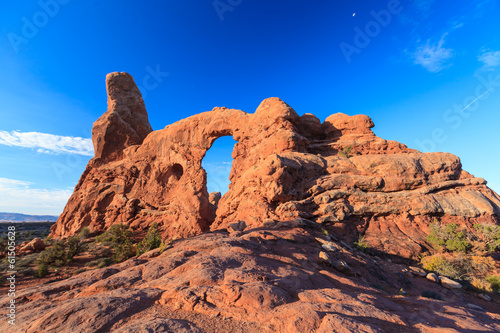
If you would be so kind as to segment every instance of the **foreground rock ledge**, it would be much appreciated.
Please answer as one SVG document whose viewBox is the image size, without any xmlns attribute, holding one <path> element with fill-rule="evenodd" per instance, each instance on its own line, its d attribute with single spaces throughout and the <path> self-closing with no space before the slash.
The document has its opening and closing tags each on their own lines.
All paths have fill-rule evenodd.
<svg viewBox="0 0 500 333">
<path fill-rule="evenodd" d="M 436 216 L 445 223 L 450 221 L 469 226 L 479 222 L 499 223 L 500 197 L 486 186 L 486 182 L 462 170 L 459 158 L 449 153 L 421 153 L 400 143 L 381 139 L 372 132 L 373 121 L 365 115 L 348 116 L 341 113 L 331 115 L 322 123 L 312 114 L 298 115 L 289 105 L 277 98 L 265 99 L 253 114 L 221 107 L 184 119 L 157 131 L 152 131 L 142 97 L 131 76 L 126 73 L 112 73 L 107 76 L 108 110 L 94 125 L 92 132 L 95 156 L 89 163 L 59 219 L 52 229 L 52 237 L 66 237 L 77 233 L 86 225 L 96 231 L 103 231 L 116 223 L 124 223 L 136 230 L 145 230 L 154 222 L 158 223 L 164 239 L 176 239 L 196 235 L 209 230 L 221 229 L 243 220 L 249 229 L 261 227 L 267 221 L 285 221 L 300 217 L 317 223 L 346 240 L 355 240 L 362 234 L 371 247 L 403 257 L 416 257 L 426 246 L 425 239 L 429 224 Z M 230 190 L 214 205 L 207 192 L 205 171 L 201 165 L 203 157 L 216 139 L 223 136 L 232 136 L 237 142 L 234 148 Z"/>
<path fill-rule="evenodd" d="M 500 332 L 500 308 L 498 302 L 489 302 L 463 290 L 450 290 L 423 277 L 407 277 L 404 266 L 366 256 L 339 244 L 337 250 L 327 252 L 332 264 L 320 260 L 320 254 L 328 242 L 320 231 L 308 228 L 294 228 L 276 229 L 258 228 L 235 235 L 224 232 L 207 233 L 174 242 L 173 246 L 157 257 L 150 259 L 131 259 L 118 265 L 85 272 L 65 280 L 31 287 L 16 291 L 16 332 L 38 333 L 43 332 L 213 332 L 278 333 L 331 332 Z M 444 301 L 421 297 L 426 293 L 440 294 Z M 9 299 L 6 293 L 0 296 L 0 305 L 6 309 Z M 337 262 L 342 262 L 349 270 L 332 267 Z M 7 329 L 7 320 L 2 320 L 0 328 Z M 405 290 L 405 296 L 396 295 L 401 289 Z"/>
</svg>

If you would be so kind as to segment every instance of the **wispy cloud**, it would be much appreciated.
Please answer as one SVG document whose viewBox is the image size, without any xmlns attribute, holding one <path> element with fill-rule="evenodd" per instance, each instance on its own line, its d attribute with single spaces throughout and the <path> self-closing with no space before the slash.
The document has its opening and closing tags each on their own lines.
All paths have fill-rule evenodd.
<svg viewBox="0 0 500 333">
<path fill-rule="evenodd" d="M 453 57 L 454 53 L 453 49 L 444 47 L 445 39 L 447 34 L 445 33 L 438 42 L 432 44 L 429 39 L 425 44 L 419 46 L 413 54 L 414 63 L 423 67 L 427 70 L 433 73 L 436 73 L 451 65 L 450 61 Z"/>
<path fill-rule="evenodd" d="M 3 145 L 28 148 L 37 149 L 37 151 L 41 153 L 62 154 L 77 154 L 89 156 L 93 156 L 94 154 L 93 147 L 91 139 L 76 137 L 62 136 L 37 132 L 1 131 L 0 129 L 0 144 Z"/>
<path fill-rule="evenodd" d="M 483 63 L 483 65 L 482 69 L 485 70 L 493 70 L 500 66 L 500 51 L 484 51 L 478 56 L 478 60 Z"/>
<path fill-rule="evenodd" d="M 202 165 L 207 173 L 207 184 L 208 192 L 220 192 L 223 194 L 227 191 L 230 183 L 229 178 L 232 162 L 224 161 L 219 162 L 215 162 L 211 163 L 203 162 Z"/>
<path fill-rule="evenodd" d="M 67 201 L 73 192 L 72 189 L 47 189 L 33 188 L 34 183 L 19 180 L 4 178 L 0 178 L 0 211 L 17 212 L 31 214 L 42 214 L 59 215 L 62 211 Z"/>
</svg>

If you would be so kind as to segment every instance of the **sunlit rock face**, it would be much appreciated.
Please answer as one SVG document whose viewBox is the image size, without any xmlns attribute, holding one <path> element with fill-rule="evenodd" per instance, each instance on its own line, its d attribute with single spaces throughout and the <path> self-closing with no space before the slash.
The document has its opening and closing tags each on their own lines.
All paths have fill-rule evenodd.
<svg viewBox="0 0 500 333">
<path fill-rule="evenodd" d="M 459 158 L 449 153 L 421 153 L 400 143 L 379 138 L 372 131 L 374 124 L 368 116 L 335 113 L 322 122 L 312 114 L 299 115 L 278 97 L 264 100 L 253 114 L 238 110 L 216 107 L 211 111 L 198 114 L 177 122 L 157 131 L 152 131 L 141 95 L 131 76 L 126 73 L 112 73 L 107 75 L 108 109 L 94 124 L 92 132 L 95 156 L 89 163 L 58 221 L 52 228 L 52 237 L 68 237 L 88 226 L 95 231 L 104 231 L 113 224 L 124 223 L 136 230 L 146 230 L 153 222 L 157 222 L 165 240 L 193 236 L 206 231 L 221 229 L 241 220 L 245 221 L 248 229 L 261 227 L 270 222 L 306 218 L 348 240 L 356 239 L 362 234 L 371 247 L 406 257 L 414 257 L 424 249 L 429 224 L 436 218 L 446 223 L 452 221 L 469 226 L 478 222 L 499 222 L 500 197 L 486 186 L 486 182 L 462 170 Z M 217 202 L 207 194 L 206 173 L 202 166 L 203 157 L 215 140 L 223 136 L 232 136 L 237 142 L 234 148 L 230 190 Z"/>
</svg>

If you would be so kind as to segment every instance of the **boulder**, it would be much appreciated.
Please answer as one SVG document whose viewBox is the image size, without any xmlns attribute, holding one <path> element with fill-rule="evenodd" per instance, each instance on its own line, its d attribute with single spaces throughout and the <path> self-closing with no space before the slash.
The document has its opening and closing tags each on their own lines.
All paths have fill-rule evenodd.
<svg viewBox="0 0 500 333">
<path fill-rule="evenodd" d="M 453 280 L 449 278 L 444 276 L 440 276 L 439 279 L 441 283 L 445 288 L 450 289 L 458 289 L 462 288 L 462 285 L 460 283 Z"/>
<path fill-rule="evenodd" d="M 431 273 L 427 274 L 426 278 L 430 281 L 434 282 L 435 283 L 439 283 L 440 281 L 438 277 L 435 273 Z"/>
<path fill-rule="evenodd" d="M 427 272 L 423 269 L 418 267 L 413 266 L 409 266 L 409 270 L 415 275 L 422 277 L 426 277 L 427 276 Z"/>
<path fill-rule="evenodd" d="M 231 229 L 229 230 L 240 232 L 244 231 L 247 226 L 245 222 L 246 221 L 238 221 L 240 222 L 230 224 L 229 228 Z"/>
<path fill-rule="evenodd" d="M 45 248 L 46 247 L 44 241 L 39 238 L 34 238 L 34 239 L 28 242 L 28 243 L 21 247 L 20 251 L 25 252 L 23 251 L 39 252 L 44 250 Z"/>
</svg>

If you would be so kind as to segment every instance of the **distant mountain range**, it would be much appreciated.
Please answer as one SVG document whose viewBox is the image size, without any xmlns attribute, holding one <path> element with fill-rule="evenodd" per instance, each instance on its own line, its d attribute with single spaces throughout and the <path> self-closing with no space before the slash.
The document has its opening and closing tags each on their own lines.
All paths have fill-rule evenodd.
<svg viewBox="0 0 500 333">
<path fill-rule="evenodd" d="M 44 222 L 48 221 L 53 222 L 57 221 L 58 216 L 48 215 L 30 215 L 15 213 L 10 213 L 0 212 L 0 222 Z"/>
</svg>

